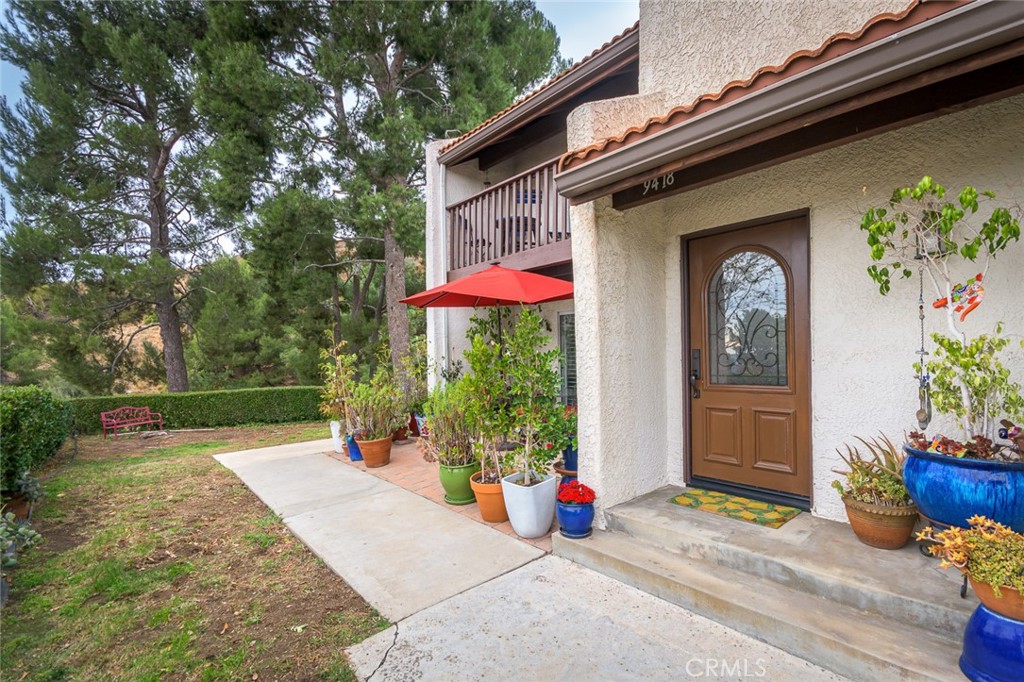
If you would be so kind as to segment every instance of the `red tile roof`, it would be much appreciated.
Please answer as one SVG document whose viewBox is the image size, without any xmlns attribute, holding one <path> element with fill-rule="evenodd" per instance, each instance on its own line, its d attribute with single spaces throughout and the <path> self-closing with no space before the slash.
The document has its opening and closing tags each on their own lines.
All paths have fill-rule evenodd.
<svg viewBox="0 0 1024 682">
<path fill-rule="evenodd" d="M 762 67 L 747 79 L 732 81 L 716 92 L 701 95 L 689 104 L 673 108 L 664 115 L 650 119 L 640 126 L 631 127 L 619 135 L 607 138 L 596 143 L 566 152 L 559 160 L 558 172 L 578 165 L 682 123 L 722 105 L 876 41 L 933 18 L 974 0 L 914 0 L 901 12 L 879 14 L 868 20 L 859 31 L 852 33 L 837 33 L 825 40 L 817 49 L 796 51 L 779 65 Z"/>
<path fill-rule="evenodd" d="M 477 132 L 505 116 L 510 112 L 566 78 L 570 74 L 599 55 L 639 30 L 639 20 L 630 27 L 608 41 L 588 55 L 520 98 L 504 109 L 500 111 L 465 133 L 451 140 L 441 148 L 440 152 L 445 153 Z"/>
</svg>

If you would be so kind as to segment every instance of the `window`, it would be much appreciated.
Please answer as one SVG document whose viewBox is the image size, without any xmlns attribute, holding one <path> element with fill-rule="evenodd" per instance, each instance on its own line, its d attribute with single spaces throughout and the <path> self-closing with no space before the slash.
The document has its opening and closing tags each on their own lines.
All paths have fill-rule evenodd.
<svg viewBox="0 0 1024 682">
<path fill-rule="evenodd" d="M 558 321 L 559 333 L 559 346 L 561 354 L 561 399 L 564 405 L 577 405 L 576 341 L 575 336 L 574 313 L 560 313 Z"/>
<path fill-rule="evenodd" d="M 787 386 L 787 300 L 786 279 L 781 265 L 770 255 L 757 251 L 742 251 L 727 258 L 712 277 L 708 292 L 708 313 L 710 382 L 716 384 Z"/>
</svg>

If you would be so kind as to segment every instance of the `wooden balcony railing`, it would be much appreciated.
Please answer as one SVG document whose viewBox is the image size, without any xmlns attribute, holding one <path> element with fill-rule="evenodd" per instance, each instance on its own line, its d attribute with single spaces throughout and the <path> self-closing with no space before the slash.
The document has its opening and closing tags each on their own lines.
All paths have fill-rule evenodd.
<svg viewBox="0 0 1024 682">
<path fill-rule="evenodd" d="M 514 267 L 536 267 L 568 259 L 570 233 L 568 201 L 558 194 L 553 180 L 557 161 L 551 161 L 497 184 L 470 198 L 448 207 L 449 233 L 449 271 L 457 271 L 495 261 Z"/>
</svg>

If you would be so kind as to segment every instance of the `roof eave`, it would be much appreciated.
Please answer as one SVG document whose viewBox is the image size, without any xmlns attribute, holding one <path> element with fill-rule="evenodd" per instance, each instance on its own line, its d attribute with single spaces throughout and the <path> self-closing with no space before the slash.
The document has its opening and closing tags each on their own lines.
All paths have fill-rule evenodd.
<svg viewBox="0 0 1024 682">
<path fill-rule="evenodd" d="M 571 199 L 585 195 L 590 199 L 603 195 L 601 190 L 617 182 L 808 112 L 815 110 L 966 56 L 1024 37 L 1024 3 L 980 1 L 952 10 L 932 20 L 909 28 L 737 99 L 684 122 L 583 163 L 571 166 L 554 177 L 559 193 Z"/>
<path fill-rule="evenodd" d="M 639 47 L 639 31 L 636 30 L 594 56 L 560 80 L 552 84 L 496 120 L 477 131 L 448 150 L 439 155 L 438 160 L 440 164 L 451 165 L 461 162 L 557 105 L 583 83 L 590 81 L 594 75 L 637 59 Z"/>
</svg>

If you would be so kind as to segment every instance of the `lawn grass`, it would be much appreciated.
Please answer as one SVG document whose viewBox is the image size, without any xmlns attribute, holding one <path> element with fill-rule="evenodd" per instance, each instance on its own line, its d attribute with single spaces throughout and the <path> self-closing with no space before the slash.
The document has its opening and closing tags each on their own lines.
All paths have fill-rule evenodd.
<svg viewBox="0 0 1024 682">
<path fill-rule="evenodd" d="M 265 426 L 176 434 L 169 438 L 81 438 L 78 456 L 44 473 L 45 497 L 38 504 L 33 524 L 44 536 L 44 545 L 26 554 L 14 573 L 11 600 L 1 616 L 0 677 L 5 680 L 354 680 L 341 649 L 385 628 L 389 624 L 291 535 L 278 516 L 269 511 L 234 475 L 209 456 L 216 453 L 327 437 L 325 424 Z"/>
</svg>

